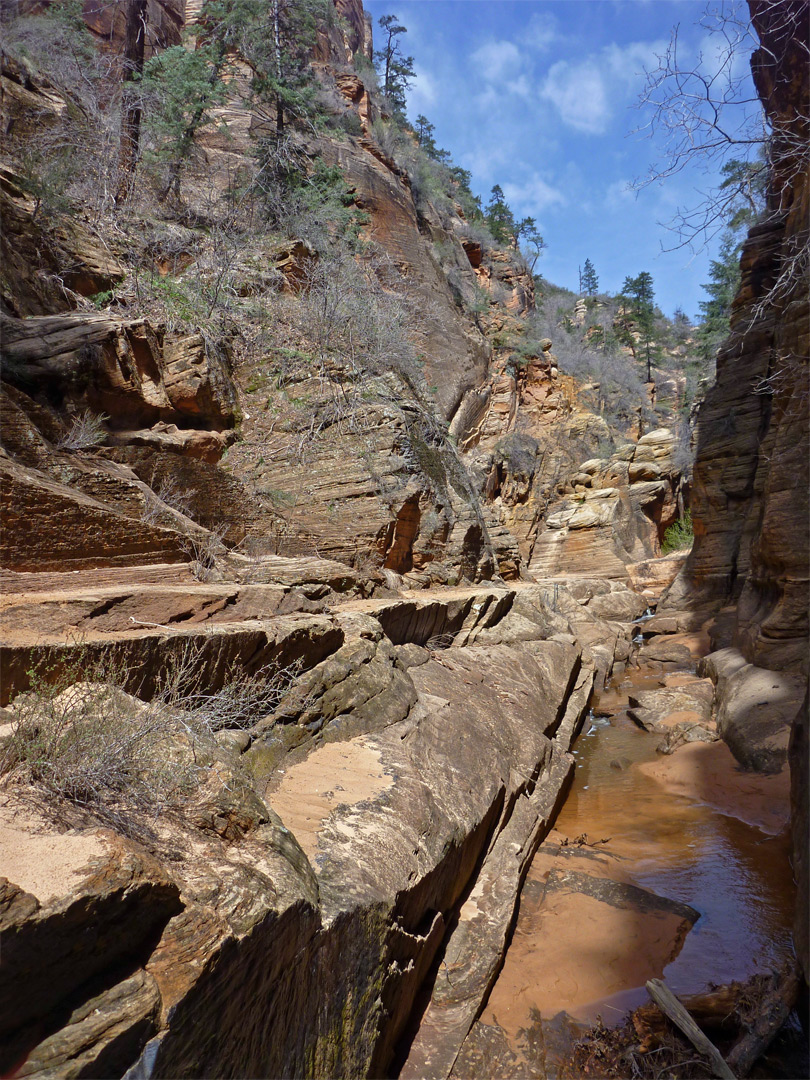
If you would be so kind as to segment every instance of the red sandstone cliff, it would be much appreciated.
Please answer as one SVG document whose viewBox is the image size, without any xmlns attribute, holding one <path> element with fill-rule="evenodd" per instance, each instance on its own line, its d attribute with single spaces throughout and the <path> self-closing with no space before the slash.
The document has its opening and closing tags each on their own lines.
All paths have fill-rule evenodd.
<svg viewBox="0 0 810 1080">
<path fill-rule="evenodd" d="M 808 356 L 810 352 L 810 307 L 808 303 L 807 251 L 810 244 L 810 193 L 806 157 L 810 128 L 807 4 L 797 2 L 773 3 L 750 0 L 752 22 L 761 44 L 751 59 L 754 79 L 774 133 L 771 152 L 774 165 L 767 219 L 752 229 L 742 253 L 742 284 L 733 309 L 731 334 L 718 355 L 716 382 L 701 409 L 692 501 L 696 541 L 683 575 L 669 598 L 673 606 L 688 596 L 692 602 L 734 603 L 733 618 L 715 626 L 715 647 L 738 649 L 740 663 L 767 670 L 808 674 L 808 459 Z M 794 722 L 790 760 L 793 780 L 795 860 L 801 903 L 797 919 L 797 945 L 808 973 L 807 779 L 807 698 Z M 760 739 L 769 716 L 756 720 L 750 712 L 730 733 L 732 748 L 742 758 Z M 731 678 L 744 682 L 742 669 Z"/>
</svg>

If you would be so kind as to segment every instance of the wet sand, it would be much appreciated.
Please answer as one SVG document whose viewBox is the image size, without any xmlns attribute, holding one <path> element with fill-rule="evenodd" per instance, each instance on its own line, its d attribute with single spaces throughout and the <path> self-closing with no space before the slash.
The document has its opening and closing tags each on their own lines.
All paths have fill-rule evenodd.
<svg viewBox="0 0 810 1080">
<path fill-rule="evenodd" d="M 714 809 L 727 816 L 738 819 L 771 835 L 779 834 L 789 826 L 789 807 L 790 775 L 787 766 L 777 776 L 744 772 L 724 742 L 710 743 L 692 743 L 679 748 L 675 754 L 637 765 L 639 771 L 657 781 L 665 792 Z"/>
<path fill-rule="evenodd" d="M 687 683 L 691 677 L 633 672 L 599 704 L 605 712 L 617 710 L 613 720 L 596 720 L 577 743 L 577 779 L 553 831 L 540 848 L 529 871 L 512 944 L 481 1020 L 504 1030 L 512 1050 L 519 1050 L 518 1032 L 536 1028 L 538 1012 L 544 1024 L 562 1011 L 580 1022 L 621 1020 L 626 1010 L 646 1000 L 645 980 L 662 976 L 676 993 L 697 993 L 710 984 L 745 978 L 790 954 L 793 893 L 786 828 L 790 779 L 786 770 L 777 777 L 742 773 L 724 743 L 692 743 L 665 757 L 655 752 L 661 737 L 641 731 L 620 711 L 634 689 Z M 548 894 L 546 884 L 562 867 L 631 884 L 694 907 L 701 915 L 692 929 L 673 915 L 613 906 L 574 892 Z M 573 841 L 585 835 L 586 842 L 578 847 Z"/>
</svg>

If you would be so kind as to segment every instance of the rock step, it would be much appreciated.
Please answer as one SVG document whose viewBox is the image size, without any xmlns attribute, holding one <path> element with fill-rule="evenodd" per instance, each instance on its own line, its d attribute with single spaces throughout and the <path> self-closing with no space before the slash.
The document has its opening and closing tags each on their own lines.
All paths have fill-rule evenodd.
<svg viewBox="0 0 810 1080">
<path fill-rule="evenodd" d="M 120 587 L 132 584 L 183 584 L 194 585 L 196 581 L 190 565 L 173 563 L 107 568 L 103 567 L 63 572 L 18 572 L 0 568 L 0 594 L 6 596 L 10 594 L 60 592 L 75 588 L 79 589 L 109 586 Z"/>
</svg>

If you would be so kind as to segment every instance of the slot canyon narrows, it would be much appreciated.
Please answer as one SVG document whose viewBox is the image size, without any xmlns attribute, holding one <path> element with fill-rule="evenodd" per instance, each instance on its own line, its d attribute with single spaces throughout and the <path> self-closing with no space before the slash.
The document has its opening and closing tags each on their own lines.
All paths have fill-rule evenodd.
<svg viewBox="0 0 810 1080">
<path fill-rule="evenodd" d="M 3 148 L 0 192 L 0 1072 L 15 1078 L 281 1077 L 434 1080 L 808 1075 L 808 468 L 810 13 L 806 0 L 684 5 L 408 0 L 392 13 L 378 0 L 242 0 L 11 0 L 0 5 Z M 627 140 L 634 102 L 650 138 Z M 671 252 L 682 242 L 699 246 L 693 267 Z M 675 212 L 676 244 L 655 222 Z"/>
</svg>

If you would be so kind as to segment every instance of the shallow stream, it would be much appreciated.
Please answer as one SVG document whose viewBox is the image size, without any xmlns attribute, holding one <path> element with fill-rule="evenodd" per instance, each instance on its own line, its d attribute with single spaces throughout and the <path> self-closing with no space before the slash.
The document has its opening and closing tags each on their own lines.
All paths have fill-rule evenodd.
<svg viewBox="0 0 810 1080">
<path fill-rule="evenodd" d="M 577 764 L 574 785 L 552 833 L 538 851 L 526 880 L 513 940 L 481 1021 L 502 1031 L 510 1048 L 522 1058 L 542 1028 L 547 1045 L 549 1022 L 563 1013 L 577 1022 L 619 1022 L 627 1011 L 646 1000 L 645 980 L 663 976 L 674 993 L 688 994 L 767 970 L 792 953 L 790 930 L 794 898 L 787 829 L 788 776 L 764 777 L 741 773 L 723 743 L 686 745 L 667 757 L 656 752 L 661 737 L 641 730 L 620 711 L 634 688 L 660 688 L 660 676 L 650 671 L 632 671 L 603 698 L 618 715 L 587 720 L 575 749 Z M 690 929 L 677 914 L 612 904 L 567 888 L 566 882 L 585 873 L 636 886 L 695 908 L 701 916 Z"/>
</svg>

